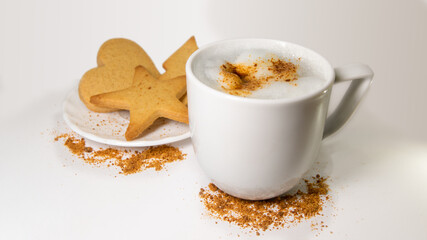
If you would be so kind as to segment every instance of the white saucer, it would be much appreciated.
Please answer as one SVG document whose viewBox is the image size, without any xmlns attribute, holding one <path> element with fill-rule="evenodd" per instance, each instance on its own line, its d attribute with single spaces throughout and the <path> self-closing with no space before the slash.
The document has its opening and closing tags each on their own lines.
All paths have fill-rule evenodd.
<svg viewBox="0 0 427 240">
<path fill-rule="evenodd" d="M 83 104 L 79 97 L 78 90 L 74 88 L 68 95 L 63 104 L 63 117 L 68 126 L 74 131 L 83 137 L 100 143 L 117 146 L 132 147 L 139 147 L 159 145 L 179 141 L 190 137 L 189 128 L 187 124 L 181 123 L 171 120 L 162 118 L 155 121 L 153 125 L 148 128 L 140 138 L 130 141 L 126 141 L 124 134 L 129 122 L 129 112 L 123 111 L 108 113 L 97 113 L 90 110 Z"/>
</svg>

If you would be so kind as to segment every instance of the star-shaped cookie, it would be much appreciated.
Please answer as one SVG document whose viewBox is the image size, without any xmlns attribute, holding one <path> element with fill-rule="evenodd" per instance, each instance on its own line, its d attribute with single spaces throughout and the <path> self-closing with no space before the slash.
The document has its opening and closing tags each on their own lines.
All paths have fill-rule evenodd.
<svg viewBox="0 0 427 240">
<path fill-rule="evenodd" d="M 159 80 L 154 77 L 142 66 L 135 67 L 135 73 L 132 86 L 126 89 L 97 95 L 91 97 L 90 102 L 96 106 L 117 109 L 124 109 L 130 111 L 130 122 L 125 134 L 126 140 L 132 140 L 136 138 L 158 118 L 163 117 L 188 124 L 188 111 L 186 106 L 179 100 L 186 92 L 186 80 L 185 76 L 181 76 L 171 79 Z"/>
</svg>

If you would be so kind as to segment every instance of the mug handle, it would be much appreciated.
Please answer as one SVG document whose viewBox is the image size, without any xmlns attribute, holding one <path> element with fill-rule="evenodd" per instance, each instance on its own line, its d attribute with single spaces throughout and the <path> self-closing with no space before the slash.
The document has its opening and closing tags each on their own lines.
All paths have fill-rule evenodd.
<svg viewBox="0 0 427 240">
<path fill-rule="evenodd" d="M 351 116 L 357 107 L 363 97 L 371 85 L 374 73 L 370 67 L 366 65 L 362 64 L 349 64 L 344 66 L 340 67 L 334 69 L 335 73 L 335 80 L 334 84 L 337 83 L 347 81 L 352 81 L 343 98 L 333 113 L 327 118 L 325 126 L 323 135 L 323 139 L 329 136 L 334 133 L 342 127 L 347 121 Z"/>
</svg>

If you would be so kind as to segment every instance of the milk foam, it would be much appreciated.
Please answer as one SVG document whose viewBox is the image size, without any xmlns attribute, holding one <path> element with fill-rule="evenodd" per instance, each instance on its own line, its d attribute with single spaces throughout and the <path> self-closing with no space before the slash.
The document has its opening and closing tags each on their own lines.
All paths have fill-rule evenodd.
<svg viewBox="0 0 427 240">
<path fill-rule="evenodd" d="M 234 44 L 226 44 L 228 45 L 216 47 L 212 49 L 207 48 L 193 60 L 192 69 L 196 77 L 202 82 L 212 88 L 224 92 L 221 86 L 218 82 L 220 78 L 221 65 L 228 61 L 233 64 L 238 63 L 244 63 L 249 64 L 258 58 L 267 59 L 277 56 L 298 65 L 298 72 L 299 78 L 291 83 L 285 82 L 272 82 L 266 85 L 262 88 L 254 91 L 247 98 L 273 99 L 298 97 L 312 93 L 326 85 L 328 76 L 325 72 L 325 65 L 319 57 L 309 53 L 304 49 L 293 48 L 286 45 L 274 45 L 269 47 L 261 46 L 254 46 L 250 44 L 244 45 Z M 260 70 L 262 75 L 264 70 Z"/>
</svg>

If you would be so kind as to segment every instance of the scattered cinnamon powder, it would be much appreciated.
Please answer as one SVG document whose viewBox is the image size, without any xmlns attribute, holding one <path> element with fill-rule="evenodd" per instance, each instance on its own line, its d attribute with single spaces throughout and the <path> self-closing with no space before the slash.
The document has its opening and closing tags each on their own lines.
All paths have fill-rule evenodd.
<svg viewBox="0 0 427 240">
<path fill-rule="evenodd" d="M 318 175 L 310 180 L 304 180 L 306 191 L 298 190 L 294 195 L 286 195 L 267 200 L 257 201 L 244 200 L 228 195 L 211 183 L 205 188 L 201 188 L 199 194 L 201 201 L 204 205 L 207 213 L 215 218 L 232 223 L 243 228 L 249 229 L 257 232 L 269 229 L 277 229 L 290 226 L 321 214 L 324 205 L 328 200 L 327 196 L 329 188 L 326 179 Z"/>
<path fill-rule="evenodd" d="M 59 139 L 64 139 L 64 145 L 68 148 L 70 152 L 83 160 L 87 163 L 100 166 L 104 164 L 108 166 L 116 166 L 120 168 L 122 174 L 126 175 L 136 173 L 146 169 L 153 168 L 157 171 L 159 171 L 163 169 L 167 163 L 183 160 L 186 155 L 182 153 L 179 149 L 171 146 L 165 145 L 150 147 L 142 151 L 133 151 L 110 148 L 100 148 L 95 150 L 91 147 L 86 146 L 86 141 L 82 138 L 78 138 L 71 134 L 63 134 L 55 137 L 55 141 L 59 141 Z"/>
<path fill-rule="evenodd" d="M 277 57 L 270 57 L 272 58 L 265 59 L 259 58 L 250 64 L 244 63 L 234 63 L 227 62 L 221 66 L 220 79 L 218 80 L 224 90 L 233 95 L 244 96 L 250 95 L 252 91 L 258 90 L 273 81 L 281 81 L 288 82 L 296 86 L 295 82 L 298 78 L 298 65 Z"/>
<path fill-rule="evenodd" d="M 136 152 L 132 154 L 129 158 L 125 159 L 121 159 L 115 163 L 120 167 L 125 174 L 130 174 L 138 172 L 142 169 L 154 168 L 157 171 L 162 170 L 165 164 L 184 159 L 184 156 L 180 150 L 174 147 L 166 145 L 160 145 L 162 146 L 151 147 L 141 152 Z"/>
</svg>

